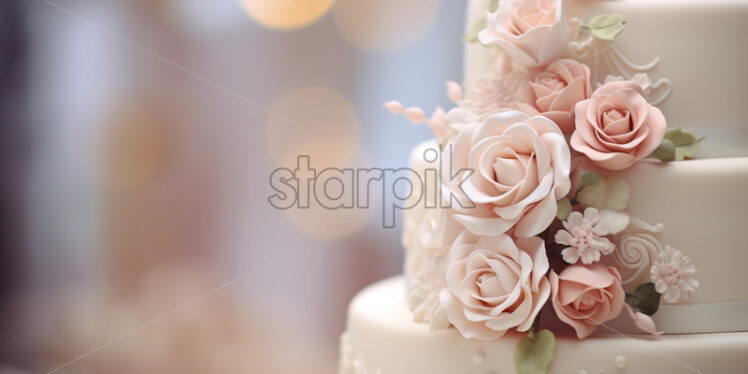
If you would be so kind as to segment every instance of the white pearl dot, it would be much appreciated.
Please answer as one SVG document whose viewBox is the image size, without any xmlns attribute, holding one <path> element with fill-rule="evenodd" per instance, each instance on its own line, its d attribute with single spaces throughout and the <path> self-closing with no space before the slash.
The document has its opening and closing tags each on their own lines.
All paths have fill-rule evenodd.
<svg viewBox="0 0 748 374">
<path fill-rule="evenodd" d="M 581 370 L 580 370 L 578 374 L 589 374 L 589 372 L 587 370 L 583 369 Z"/>
<path fill-rule="evenodd" d="M 627 360 L 624 356 L 620 355 L 615 358 L 615 366 L 619 369 L 625 369 L 627 365 Z"/>
<path fill-rule="evenodd" d="M 475 364 L 480 364 L 484 362 L 485 360 L 485 355 L 483 352 L 477 351 L 479 352 L 475 352 L 473 356 L 473 360 Z"/>
</svg>

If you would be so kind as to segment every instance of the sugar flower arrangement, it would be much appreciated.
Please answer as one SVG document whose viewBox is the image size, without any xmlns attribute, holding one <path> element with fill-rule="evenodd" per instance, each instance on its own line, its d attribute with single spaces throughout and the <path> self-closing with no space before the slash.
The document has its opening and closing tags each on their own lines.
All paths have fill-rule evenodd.
<svg viewBox="0 0 748 374">
<path fill-rule="evenodd" d="M 493 70 L 462 86 L 448 81 L 447 94 L 456 107 L 448 111 L 437 108 L 429 118 L 420 108 L 409 108 L 395 101 L 384 104 L 391 112 L 405 115 L 411 122 L 429 124 L 442 150 L 442 158 L 449 161 L 449 171 L 442 164 L 442 198 L 451 200 L 425 213 L 415 225 L 422 254 L 410 277 L 408 301 L 417 322 L 429 323 L 433 330 L 453 327 L 467 339 L 494 340 L 511 331 L 528 334 L 519 343 L 515 360 L 524 373 L 547 373 L 556 341 L 551 330 L 539 330 L 541 313 L 570 326 L 581 340 L 625 311 L 637 327 L 650 334 L 659 335 L 652 317 L 660 303 L 683 303 L 698 287 L 693 263 L 678 250 L 658 242 L 662 224 L 652 225 L 627 214 L 629 186 L 621 173 L 647 158 L 668 162 L 693 157 L 703 139 L 677 128 L 668 130 L 665 117 L 655 105 L 667 95 L 669 80 L 652 81 L 646 72 L 632 68 L 618 72 L 599 62 L 599 56 L 622 57 L 613 43 L 626 24 L 619 15 L 598 15 L 587 21 L 564 18 L 564 0 L 492 0 L 487 16 L 473 27 L 465 39 L 498 51 Z"/>
</svg>

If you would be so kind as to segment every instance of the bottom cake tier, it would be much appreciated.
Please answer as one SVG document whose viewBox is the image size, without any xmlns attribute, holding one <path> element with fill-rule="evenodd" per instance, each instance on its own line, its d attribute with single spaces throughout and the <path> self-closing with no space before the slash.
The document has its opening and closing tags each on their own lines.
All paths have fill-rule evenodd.
<svg viewBox="0 0 748 374">
<path fill-rule="evenodd" d="M 347 330 L 341 338 L 340 374 L 514 374 L 514 352 L 521 335 L 509 333 L 500 339 L 489 342 L 465 339 L 454 329 L 431 332 L 428 325 L 415 323 L 405 301 L 405 281 L 402 276 L 381 281 L 365 289 L 354 298 L 349 309 Z M 554 374 L 596 374 L 607 373 L 656 374 L 710 373 L 744 373 L 748 364 L 748 332 L 669 335 L 657 337 L 641 335 L 599 334 L 581 341 L 570 335 L 557 336 L 556 354 L 550 372 Z"/>
</svg>

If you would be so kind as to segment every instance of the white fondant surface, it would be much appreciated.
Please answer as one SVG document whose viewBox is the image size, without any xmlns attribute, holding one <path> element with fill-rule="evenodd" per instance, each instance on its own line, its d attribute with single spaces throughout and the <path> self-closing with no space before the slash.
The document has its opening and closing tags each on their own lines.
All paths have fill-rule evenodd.
<svg viewBox="0 0 748 374">
<path fill-rule="evenodd" d="M 344 359 L 357 365 L 348 365 L 344 373 L 423 374 L 515 373 L 513 355 L 520 335 L 507 335 L 497 341 L 485 342 L 464 339 L 454 328 L 430 333 L 428 325 L 414 323 L 405 302 L 405 283 L 402 277 L 382 281 L 362 291 L 352 302 L 349 310 L 347 335 L 342 350 L 347 353 Z M 572 336 L 558 336 L 556 354 L 550 372 L 556 374 L 596 373 L 647 373 L 670 374 L 697 373 L 742 373 L 748 365 L 748 332 L 736 333 L 668 335 L 660 337 L 608 335 L 591 337 L 581 342 Z M 617 365 L 624 364 L 621 369 Z"/>
<path fill-rule="evenodd" d="M 648 63 L 656 58 L 660 59 L 656 68 L 648 74 L 654 79 L 667 78 L 672 84 L 670 95 L 659 105 L 667 119 L 669 127 L 696 128 L 748 128 L 748 121 L 742 109 L 748 96 L 748 71 L 745 67 L 748 56 L 744 38 L 748 33 L 748 1 L 742 0 L 564 0 L 566 18 L 577 17 L 587 20 L 598 14 L 621 14 L 627 21 L 625 29 L 614 43 L 616 48 L 628 59 L 637 64 Z M 469 44 L 466 48 L 464 69 L 466 82 L 489 70 L 492 63 L 492 49 L 476 44 Z M 737 154 L 748 157 L 748 146 L 743 146 L 741 151 L 732 141 L 729 148 L 715 147 L 713 141 L 700 157 L 733 156 Z M 467 28 L 485 15 L 489 0 L 471 0 L 468 10 Z M 745 132 L 738 132 L 742 139 L 746 139 Z"/>
<path fill-rule="evenodd" d="M 748 301 L 748 272 L 745 267 L 748 262 L 748 157 L 692 160 L 664 164 L 657 162 L 640 162 L 630 169 L 618 174 L 630 183 L 630 198 L 627 211 L 632 216 L 653 224 L 662 223 L 664 227 L 659 242 L 679 249 L 693 261 L 697 268 L 696 278 L 701 285 L 692 295 L 691 304 Z"/>
</svg>

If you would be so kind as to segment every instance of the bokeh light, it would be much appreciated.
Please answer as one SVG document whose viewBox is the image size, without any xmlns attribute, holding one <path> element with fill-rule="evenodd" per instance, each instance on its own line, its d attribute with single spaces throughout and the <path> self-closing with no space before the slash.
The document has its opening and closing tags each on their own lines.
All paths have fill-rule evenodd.
<svg viewBox="0 0 748 374">
<path fill-rule="evenodd" d="M 0 295 L 5 299 L 1 374 L 12 373 L 4 361 L 28 373 L 44 373 L 135 328 L 139 331 L 55 372 L 81 374 L 118 373 L 332 373 L 338 362 L 339 334 L 344 330 L 346 306 L 357 289 L 402 267 L 398 230 L 382 230 L 383 204 L 393 191 L 373 181 L 367 207 L 328 209 L 314 201 L 309 208 L 276 209 L 267 200 L 273 193 L 268 181 L 274 168 L 295 169 L 298 155 L 308 155 L 313 169 L 397 167 L 406 162 L 408 148 L 428 130 L 415 126 L 389 135 L 391 118 L 379 103 L 390 98 L 408 99 L 418 88 L 402 93 L 403 81 L 415 73 L 455 72 L 459 63 L 459 43 L 439 43 L 450 30 L 460 34 L 463 4 L 441 0 L 211 0 L 59 1 L 69 12 L 49 6 L 19 6 L 24 0 L 5 0 L 10 20 L 28 20 L 4 24 L 9 40 L 0 59 L 0 68 L 8 78 L 1 111 L 16 125 L 6 128 L 8 194 L 4 220 L 10 224 L 1 268 L 9 286 Z M 141 325 L 261 266 L 260 271 L 153 324 Z M 443 56 L 458 56 L 425 72 L 418 59 L 433 60 Z M 371 54 L 402 50 L 389 59 Z M 302 246 L 303 251 L 278 259 L 279 255 Z M 279 115 L 259 110 L 248 99 Z M 112 34 L 134 42 L 121 44 Z M 330 194 L 336 196 L 338 186 L 332 183 Z"/>
<path fill-rule="evenodd" d="M 335 0 L 241 0 L 248 14 L 256 21 L 266 27 L 279 30 L 288 30 L 295 29 L 307 26 L 313 23 L 326 14 L 335 2 Z"/>
<path fill-rule="evenodd" d="M 172 9 L 169 13 L 170 17 L 175 17 L 180 24 L 184 25 L 184 29 L 192 35 L 200 37 L 220 36 L 235 30 L 241 25 L 246 22 L 246 14 L 241 5 L 237 0 L 212 0 L 208 3 L 204 0 L 176 0 L 171 2 Z"/>
<path fill-rule="evenodd" d="M 276 162 L 276 166 L 294 169 L 297 164 L 297 158 L 302 155 L 309 156 L 310 166 L 319 172 L 327 168 L 343 168 L 350 167 L 361 157 L 359 146 L 359 126 L 356 114 L 348 100 L 335 90 L 324 87 L 306 87 L 291 92 L 282 97 L 272 108 L 274 112 L 304 127 L 300 128 L 277 116 L 270 116 L 266 128 L 268 150 Z M 307 208 L 292 208 L 283 211 L 285 217 L 293 227 L 308 236 L 324 239 L 333 239 L 348 236 L 360 230 L 369 219 L 371 209 L 327 209 L 321 206 L 312 198 L 312 204 Z M 334 183 L 329 186 L 332 193 L 337 187 Z"/>
<path fill-rule="evenodd" d="M 315 167 L 321 168 L 330 167 L 345 167 L 353 161 L 357 154 L 360 130 L 356 114 L 351 104 L 341 93 L 326 87 L 306 87 L 287 93 L 271 109 L 279 115 L 270 115 L 266 127 L 268 150 L 278 165 L 286 167 L 295 166 L 297 155 L 309 155 Z M 296 123 L 304 127 L 299 128 Z"/>
<path fill-rule="evenodd" d="M 110 294 L 96 294 L 94 298 L 72 295 L 56 317 L 60 327 L 55 332 L 67 342 L 55 348 L 52 353 L 56 358 L 55 362 L 64 362 L 117 337 L 125 336 L 104 349 L 73 363 L 59 373 L 173 373 L 186 374 L 209 373 L 252 373 L 275 374 L 294 372 L 326 372 L 323 365 L 309 359 L 303 364 L 278 354 L 272 347 L 279 344 L 296 352 L 314 352 L 314 348 L 302 346 L 296 338 L 297 330 L 278 310 L 268 310 L 242 302 L 229 292 L 217 292 L 205 298 L 201 296 L 221 283 L 201 267 L 161 269 L 139 280 L 133 293 L 112 298 Z M 144 324 L 175 308 L 179 310 L 144 328 Z M 3 371 L 0 365 L 0 374 L 22 374 L 14 371 Z M 187 300 L 200 300 L 180 309 Z"/>
<path fill-rule="evenodd" d="M 110 118 L 115 118 L 114 122 L 107 125 L 108 130 L 104 140 L 104 156 L 101 160 L 106 187 L 119 190 L 137 187 L 151 180 L 161 173 L 166 166 L 166 157 L 169 147 L 167 134 L 169 130 L 164 127 L 169 121 L 152 108 L 145 105 L 133 104 L 128 104 L 114 111 Z"/>
<path fill-rule="evenodd" d="M 375 53 L 387 53 L 407 48 L 424 37 L 433 25 L 439 8 L 439 0 L 379 0 L 375 1 L 363 0 L 339 0 L 333 12 L 335 21 L 340 31 L 346 40 L 356 47 L 365 51 Z"/>
<path fill-rule="evenodd" d="M 380 193 L 375 187 L 368 200 L 369 207 L 362 207 L 331 209 L 324 208 L 313 196 L 309 197 L 311 201 L 308 208 L 294 207 L 290 209 L 283 210 L 284 217 L 295 229 L 310 237 L 326 240 L 334 240 L 350 236 L 362 230 L 378 207 Z M 336 181 L 329 182 L 325 188 L 328 194 L 335 198 L 341 195 L 357 197 L 354 192 L 357 186 L 344 179 L 344 186 Z M 319 174 L 326 166 L 317 165 L 312 158 L 312 165 Z M 334 142 L 324 142 L 318 147 L 335 147 Z M 364 164 L 363 160 L 355 163 L 359 165 Z M 325 199 L 321 194 L 317 199 Z"/>
</svg>

